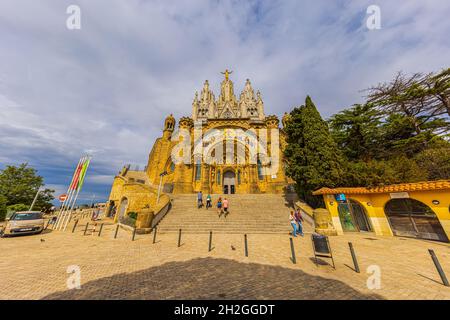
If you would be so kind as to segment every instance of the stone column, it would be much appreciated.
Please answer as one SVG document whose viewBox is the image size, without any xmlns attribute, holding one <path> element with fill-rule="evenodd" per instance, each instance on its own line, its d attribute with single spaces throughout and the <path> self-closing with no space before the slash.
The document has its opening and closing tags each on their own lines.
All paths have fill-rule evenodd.
<svg viewBox="0 0 450 320">
<path fill-rule="evenodd" d="M 210 192 L 210 167 L 208 164 L 204 163 L 202 165 L 202 171 L 201 178 L 202 186 L 201 188 L 202 192 L 206 194 Z"/>
<path fill-rule="evenodd" d="M 326 209 L 322 208 L 318 208 L 313 210 L 313 215 L 315 226 L 315 232 L 325 235 L 337 235 L 336 229 L 334 227 L 332 221 L 330 212 Z"/>
<path fill-rule="evenodd" d="M 174 186 L 173 193 L 191 193 L 193 192 L 191 179 L 187 176 L 189 171 L 188 169 L 187 171 L 186 165 L 182 163 L 183 164 L 180 164 L 176 165 L 174 175 Z"/>
</svg>

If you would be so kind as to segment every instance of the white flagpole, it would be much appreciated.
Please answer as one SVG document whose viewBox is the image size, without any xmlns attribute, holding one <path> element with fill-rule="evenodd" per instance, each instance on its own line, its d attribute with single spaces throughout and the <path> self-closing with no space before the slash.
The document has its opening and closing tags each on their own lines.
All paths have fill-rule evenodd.
<svg viewBox="0 0 450 320">
<path fill-rule="evenodd" d="M 78 189 L 74 198 L 74 200 L 71 207 L 70 207 L 65 215 L 66 216 L 61 226 L 61 230 L 62 228 L 64 232 L 66 228 L 71 216 L 72 211 L 76 203 L 79 193 L 80 190 Z"/>
<path fill-rule="evenodd" d="M 73 191 L 72 189 L 68 192 L 68 196 L 66 202 L 62 208 L 61 208 L 57 223 L 56 228 L 57 229 L 58 229 L 60 225 L 62 220 L 63 220 L 64 214 L 67 209 L 68 205 L 69 205 L 73 195 Z"/>
<path fill-rule="evenodd" d="M 68 198 L 64 206 L 61 210 L 60 215 L 56 229 L 60 230 L 64 222 L 67 211 L 67 210 L 70 206 L 72 200 L 75 193 L 75 190 L 70 187 L 74 187 L 72 185 L 75 181 L 76 174 L 78 170 L 79 166 L 81 166 L 85 160 L 86 156 L 82 156 L 80 159 L 79 164 L 75 172 L 73 180 L 70 186 L 69 185 L 70 190 L 69 191 Z"/>
<path fill-rule="evenodd" d="M 58 228 L 60 231 L 63 227 L 68 214 L 68 210 L 71 206 L 71 202 L 73 203 L 75 192 L 76 194 L 76 189 L 72 189 L 70 195 L 70 199 L 66 205 L 61 215 L 61 220 L 59 224 L 58 223 Z M 82 166 L 85 161 L 86 161 L 87 157 L 88 156 L 83 156 L 80 165 Z M 78 176 L 78 180 L 79 178 L 81 176 Z M 78 174 L 81 174 L 81 170 L 80 173 Z M 83 168 L 79 169 L 82 170 L 82 169 Z"/>
<path fill-rule="evenodd" d="M 59 211 L 58 216 L 57 214 L 57 219 L 55 223 L 54 228 L 57 229 L 58 225 L 59 225 L 62 212 L 63 212 L 66 205 L 69 201 L 71 193 L 71 187 L 75 178 L 76 173 L 79 166 L 82 161 L 83 157 L 81 157 L 77 165 L 73 174 L 71 182 L 69 186 L 68 185 L 67 194 L 66 192 L 67 196 L 65 200 L 64 200 Z"/>
<path fill-rule="evenodd" d="M 72 192 L 72 191 L 71 187 L 74 181 L 76 173 L 79 167 L 82 162 L 83 157 L 81 157 L 76 167 L 70 184 L 67 191 L 67 196 L 62 205 L 61 206 L 55 225 L 55 229 L 59 229 L 58 228 L 60 224 L 63 213 L 65 209 L 71 198 Z"/>
<path fill-rule="evenodd" d="M 72 205 L 72 206 L 68 212 L 66 222 L 65 222 L 63 231 L 65 231 L 65 230 L 72 215 L 72 211 L 74 206 L 76 203 L 79 193 L 81 190 L 83 186 L 83 185 L 80 184 L 76 194 L 75 199 Z M 86 161 L 88 161 L 88 163 L 86 169 L 83 174 L 83 176 L 80 176 L 79 181 L 79 183 L 84 183 L 84 179 L 90 164 L 91 157 L 89 156 L 88 155 Z"/>
</svg>

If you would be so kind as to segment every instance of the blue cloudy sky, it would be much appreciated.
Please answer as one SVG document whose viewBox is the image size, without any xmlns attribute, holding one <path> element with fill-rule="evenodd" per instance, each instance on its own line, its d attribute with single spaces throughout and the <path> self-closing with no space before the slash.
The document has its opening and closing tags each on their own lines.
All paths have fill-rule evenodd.
<svg viewBox="0 0 450 320">
<path fill-rule="evenodd" d="M 282 1 L 222 1 L 66 0 L 1 0 L 0 5 L 0 169 L 6 165 L 27 162 L 36 167 L 49 186 L 61 193 L 67 188 L 74 167 L 83 151 L 94 155 L 80 202 L 88 202 L 94 193 L 98 199 L 105 200 L 115 173 L 126 163 L 144 167 L 153 141 L 160 136 L 163 119 L 170 112 L 177 118 L 190 114 L 194 92 L 201 89 L 204 80 L 208 78 L 216 94 L 225 68 L 231 69 L 236 91 L 240 92 L 246 78 L 250 78 L 255 89 L 261 90 L 267 113 L 280 115 L 303 102 L 307 94 L 311 95 L 319 110 L 325 118 L 351 104 L 363 101 L 363 89 L 379 82 L 389 80 L 399 70 L 407 73 L 437 71 L 450 66 L 450 0 L 348 1 L 344 0 Z M 81 8 L 81 30 L 66 29 L 66 8 L 73 3 Z M 371 31 L 366 28 L 367 6 L 377 4 L 381 10 L 381 29 Z"/>
</svg>

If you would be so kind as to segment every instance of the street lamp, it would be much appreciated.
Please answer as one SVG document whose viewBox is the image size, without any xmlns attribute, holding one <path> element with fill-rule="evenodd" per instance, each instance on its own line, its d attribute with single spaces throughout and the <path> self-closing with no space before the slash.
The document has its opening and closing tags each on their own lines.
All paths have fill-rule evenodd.
<svg viewBox="0 0 450 320">
<path fill-rule="evenodd" d="M 163 177 L 167 175 L 168 174 L 167 171 L 163 171 L 165 172 L 160 173 L 160 181 L 158 189 L 157 199 L 157 203 L 159 203 L 159 200 L 161 191 L 162 181 Z"/>
<path fill-rule="evenodd" d="M 33 211 L 32 210 L 36 202 L 40 192 L 41 192 L 40 187 L 39 187 L 32 203 L 30 207 L 29 211 Z"/>
</svg>

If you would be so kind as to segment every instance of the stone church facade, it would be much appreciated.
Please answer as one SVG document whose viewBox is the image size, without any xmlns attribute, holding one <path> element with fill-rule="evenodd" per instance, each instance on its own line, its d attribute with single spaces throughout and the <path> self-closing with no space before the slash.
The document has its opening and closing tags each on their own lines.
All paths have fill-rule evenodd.
<svg viewBox="0 0 450 320">
<path fill-rule="evenodd" d="M 164 127 L 163 136 L 157 139 L 149 156 L 147 174 L 152 184 L 158 185 L 161 172 L 168 172 L 167 176 L 163 177 L 164 192 L 183 193 L 189 193 L 201 191 L 205 193 L 220 194 L 247 193 L 282 193 L 288 182 L 283 170 L 282 149 L 285 140 L 283 131 L 279 130 L 279 119 L 275 116 L 265 116 L 264 105 L 260 92 L 255 93 L 248 78 L 238 100 L 234 93 L 234 84 L 229 78 L 229 72 L 225 70 L 225 78 L 221 84 L 220 94 L 217 100 L 206 79 L 200 94 L 196 93 L 192 105 L 192 117 L 184 117 L 179 120 L 179 128 L 186 130 L 190 136 L 191 145 L 190 162 L 175 164 L 171 156 L 174 147 L 178 142 L 172 137 L 176 124 L 173 116 L 166 117 Z M 257 155 L 260 158 L 250 160 L 249 141 L 245 141 L 246 134 L 254 133 L 256 142 L 259 132 L 266 129 L 267 135 L 266 151 Z M 279 136 L 278 165 L 279 170 L 268 172 L 267 165 L 261 158 L 271 156 L 271 130 L 276 130 Z M 206 138 L 214 129 L 222 139 L 220 148 L 214 148 L 213 144 L 218 142 Z M 240 149 L 245 151 L 244 159 L 238 161 L 237 156 L 238 144 L 247 144 Z M 204 151 L 200 154 L 196 153 L 197 145 L 201 143 Z M 243 140 L 236 136 L 237 131 L 246 133 Z M 211 156 L 211 152 L 216 161 L 206 161 L 205 156 Z M 195 137 L 196 123 L 200 131 L 199 138 Z M 223 158 L 215 154 L 214 151 L 223 151 Z"/>
<path fill-rule="evenodd" d="M 253 89 L 250 80 L 247 80 L 241 93 L 236 97 L 233 83 L 229 77 L 231 72 L 226 70 L 220 86 L 220 93 L 217 100 L 206 79 L 200 94 L 196 93 L 193 100 L 191 117 L 182 117 L 178 122 L 178 127 L 172 114 L 165 119 L 162 136 L 156 140 L 150 153 L 145 171 L 135 171 L 125 168 L 115 177 L 109 203 L 116 205 L 126 196 L 129 202 L 128 206 L 134 210 L 139 210 L 143 207 L 153 207 L 155 194 L 190 193 L 201 191 L 205 194 L 284 193 L 290 181 L 284 174 L 283 150 L 285 143 L 285 135 L 278 118 L 273 115 L 266 116 L 261 94 Z M 185 144 L 181 152 L 175 151 L 180 149 L 180 142 Z M 285 123 L 288 115 L 286 113 L 281 122 Z M 126 186 L 131 193 L 127 197 Z M 149 196 L 150 189 L 154 196 Z M 184 161 L 179 161 L 180 156 Z"/>
</svg>

